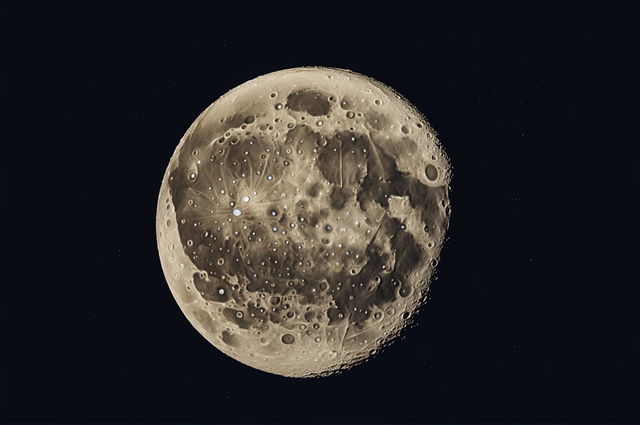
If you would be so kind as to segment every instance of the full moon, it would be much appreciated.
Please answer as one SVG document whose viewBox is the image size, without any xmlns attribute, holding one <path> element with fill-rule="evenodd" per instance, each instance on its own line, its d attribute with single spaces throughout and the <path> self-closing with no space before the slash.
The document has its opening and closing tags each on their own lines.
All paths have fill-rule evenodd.
<svg viewBox="0 0 640 425">
<path fill-rule="evenodd" d="M 394 340 L 426 300 L 450 218 L 449 187 L 452 169 L 434 130 L 419 111 L 393 89 L 373 79 L 345 69 L 306 67 L 277 71 L 246 82 L 220 97 L 195 120 L 178 144 L 163 177 L 157 207 L 156 225 L 158 249 L 164 274 L 174 298 L 191 324 L 216 348 L 240 362 L 263 371 L 290 377 L 320 376 L 344 370 L 370 358 Z"/>
</svg>

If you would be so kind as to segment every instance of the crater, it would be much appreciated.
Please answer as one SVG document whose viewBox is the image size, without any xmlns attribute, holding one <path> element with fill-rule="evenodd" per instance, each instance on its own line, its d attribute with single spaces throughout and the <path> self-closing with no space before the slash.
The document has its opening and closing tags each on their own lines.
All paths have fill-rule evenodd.
<svg viewBox="0 0 640 425">
<path fill-rule="evenodd" d="M 425 174 L 428 180 L 433 181 L 437 180 L 438 176 L 438 172 L 437 168 L 433 165 L 432 164 L 428 164 L 425 169 Z"/>
<path fill-rule="evenodd" d="M 281 339 L 284 344 L 293 344 L 295 341 L 295 337 L 291 334 L 286 334 L 282 335 Z"/>
</svg>

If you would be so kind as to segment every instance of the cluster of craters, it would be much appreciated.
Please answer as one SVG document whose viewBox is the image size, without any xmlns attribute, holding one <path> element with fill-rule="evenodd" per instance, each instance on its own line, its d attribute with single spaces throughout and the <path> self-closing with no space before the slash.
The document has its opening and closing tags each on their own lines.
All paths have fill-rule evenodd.
<svg viewBox="0 0 640 425">
<path fill-rule="evenodd" d="M 182 276 L 190 276 L 183 285 L 198 296 L 189 299 L 193 306 L 183 307 L 212 343 L 239 360 L 262 369 L 292 376 L 322 374 L 363 359 L 397 332 L 424 298 L 448 221 L 448 166 L 427 123 L 399 107 L 399 97 L 383 86 L 364 85 L 363 91 L 347 90 L 349 82 L 317 84 L 308 81 L 282 91 L 282 84 L 252 86 L 234 96 L 233 91 L 208 109 L 185 135 L 172 160 L 163 185 L 167 189 L 166 205 L 159 202 L 159 233 L 172 233 L 180 243 L 179 250 L 189 266 Z M 176 274 L 166 273 L 175 295 Z M 332 72 L 321 74 L 338 78 L 344 74 Z"/>
</svg>

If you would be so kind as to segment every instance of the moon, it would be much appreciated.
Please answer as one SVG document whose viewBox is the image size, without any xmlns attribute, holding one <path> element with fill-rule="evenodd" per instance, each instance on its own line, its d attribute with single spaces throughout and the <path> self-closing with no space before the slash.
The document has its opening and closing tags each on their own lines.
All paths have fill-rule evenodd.
<svg viewBox="0 0 640 425">
<path fill-rule="evenodd" d="M 452 168 L 433 128 L 411 103 L 384 83 L 348 70 L 319 67 L 304 67 L 278 71 L 255 78 L 227 92 L 200 114 L 179 142 L 164 174 L 157 204 L 156 228 L 159 257 L 171 292 L 188 321 L 217 349 L 246 365 L 270 373 L 291 377 L 314 377 L 341 371 L 367 360 L 396 339 L 401 330 L 411 323 L 419 307 L 426 301 L 448 225 L 451 209 L 448 193 Z"/>
</svg>

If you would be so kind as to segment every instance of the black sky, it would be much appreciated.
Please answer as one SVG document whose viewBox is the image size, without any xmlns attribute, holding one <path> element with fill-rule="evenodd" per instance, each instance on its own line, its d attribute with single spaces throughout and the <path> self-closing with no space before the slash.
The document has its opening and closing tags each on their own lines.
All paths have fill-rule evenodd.
<svg viewBox="0 0 640 425">
<path fill-rule="evenodd" d="M 639 249 L 629 224 L 638 191 L 637 166 L 622 149 L 638 143 L 638 133 L 625 130 L 637 122 L 636 74 L 638 51 L 638 2 L 588 4 L 560 2 L 475 3 L 313 2 L 261 5 L 206 2 L 163 4 L 2 2 L 3 105 L 5 109 L 2 179 L 5 255 L 2 270 L 2 377 L 0 420 L 13 423 L 93 423 L 97 422 L 282 423 L 583 422 L 640 421 L 640 341 L 638 327 L 639 277 L 631 272 Z M 321 379 L 293 380 L 263 373 L 238 363 L 212 347 L 183 317 L 164 280 L 155 245 L 155 205 L 163 172 L 181 136 L 201 111 L 225 92 L 247 80 L 277 70 L 306 64 L 346 68 L 372 77 L 398 90 L 423 112 L 439 134 L 453 165 L 451 228 L 428 303 L 414 328 L 377 358 L 346 373 Z"/>
</svg>

